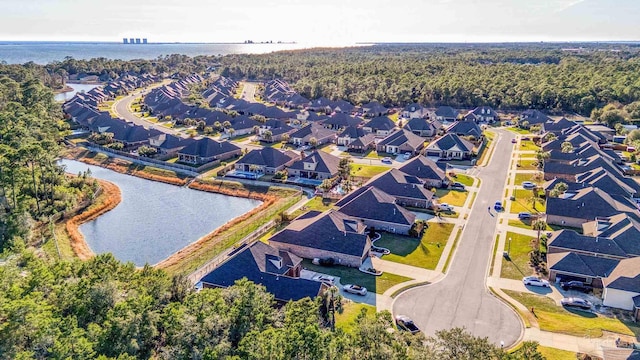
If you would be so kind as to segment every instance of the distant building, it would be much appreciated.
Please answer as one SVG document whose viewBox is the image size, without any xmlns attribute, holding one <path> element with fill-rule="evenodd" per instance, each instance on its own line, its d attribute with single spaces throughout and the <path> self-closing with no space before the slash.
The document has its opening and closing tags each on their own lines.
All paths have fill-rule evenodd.
<svg viewBox="0 0 640 360">
<path fill-rule="evenodd" d="M 134 44 L 135 43 L 135 39 L 134 38 L 130 38 L 129 41 L 130 44 Z"/>
<path fill-rule="evenodd" d="M 123 38 L 123 44 L 128 44 L 128 39 L 127 38 Z"/>
<path fill-rule="evenodd" d="M 136 44 L 141 44 L 141 39 L 140 38 L 136 38 L 135 41 Z"/>
<path fill-rule="evenodd" d="M 147 44 L 148 42 L 147 38 L 143 38 L 143 40 L 142 38 L 143 44 Z"/>
</svg>

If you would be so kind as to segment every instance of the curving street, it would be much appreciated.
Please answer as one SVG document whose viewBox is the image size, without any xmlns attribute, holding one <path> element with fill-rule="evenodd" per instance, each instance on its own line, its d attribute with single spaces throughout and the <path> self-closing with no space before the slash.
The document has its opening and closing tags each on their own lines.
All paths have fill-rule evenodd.
<svg viewBox="0 0 640 360">
<path fill-rule="evenodd" d="M 477 175 L 482 181 L 478 195 L 467 220 L 447 274 L 440 282 L 411 289 L 398 296 L 393 305 L 393 314 L 404 314 L 410 316 L 426 335 L 433 335 L 436 331 L 456 327 L 464 327 L 471 333 L 477 336 L 486 337 L 495 344 L 504 343 L 506 347 L 516 343 L 521 337 L 523 326 L 519 316 L 507 305 L 490 293 L 485 284 L 496 234 L 497 216 L 493 208 L 494 202 L 504 200 L 505 184 L 513 147 L 511 139 L 515 138 L 515 134 L 502 130 L 496 130 L 495 148 L 489 163 L 486 167 L 478 167 Z M 486 209 L 492 207 L 491 213 Z"/>
</svg>

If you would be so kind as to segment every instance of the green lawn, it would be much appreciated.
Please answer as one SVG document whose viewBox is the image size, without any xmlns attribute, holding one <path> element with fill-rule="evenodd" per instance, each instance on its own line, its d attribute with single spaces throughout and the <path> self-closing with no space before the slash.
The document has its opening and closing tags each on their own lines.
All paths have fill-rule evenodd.
<svg viewBox="0 0 640 360">
<path fill-rule="evenodd" d="M 356 319 L 362 310 L 365 310 L 367 318 L 375 318 L 376 310 L 375 306 L 359 303 L 349 302 L 343 303 L 343 309 L 342 313 L 336 313 L 336 327 L 346 332 L 351 332 L 354 328 Z"/>
<path fill-rule="evenodd" d="M 527 129 L 523 129 L 518 127 L 509 127 L 508 130 L 517 134 L 521 134 L 526 135 L 531 134 L 531 131 Z"/>
<path fill-rule="evenodd" d="M 454 177 L 450 177 L 450 180 L 454 182 L 459 182 L 466 186 L 473 186 L 473 185 L 475 178 L 467 175 L 461 174 L 456 174 L 456 176 Z"/>
<path fill-rule="evenodd" d="M 315 197 L 305 204 L 304 207 L 308 210 L 315 210 L 324 212 L 325 211 L 333 208 L 335 204 L 335 202 L 330 199 L 323 199 L 323 198 L 319 196 L 315 196 Z"/>
<path fill-rule="evenodd" d="M 241 142 L 257 135 L 253 134 L 252 132 L 251 134 L 247 134 L 235 137 L 230 140 L 233 142 Z"/>
<path fill-rule="evenodd" d="M 369 150 L 364 156 L 365 158 L 376 159 L 377 159 L 383 156 L 381 156 L 374 150 Z"/>
<path fill-rule="evenodd" d="M 515 279 L 518 280 L 525 276 L 532 275 L 533 271 L 529 265 L 529 253 L 532 249 L 531 244 L 532 236 L 512 232 L 508 232 L 504 251 L 509 251 L 510 256 L 510 260 L 502 259 L 501 278 Z M 511 239 L 510 243 L 508 239 Z"/>
<path fill-rule="evenodd" d="M 515 178 L 515 185 L 520 186 L 522 182 L 526 181 L 530 181 L 538 184 L 539 185 L 543 183 L 544 181 L 542 177 L 540 177 L 539 181 L 534 179 L 535 174 L 533 173 L 523 173 L 517 172 Z"/>
<path fill-rule="evenodd" d="M 386 166 L 374 165 L 352 164 L 351 169 L 351 176 L 357 177 L 361 177 L 370 178 L 383 172 L 390 170 L 390 167 Z"/>
<path fill-rule="evenodd" d="M 394 123 L 397 123 L 399 119 L 399 114 L 400 116 L 399 112 L 396 112 L 388 116 Z"/>
<path fill-rule="evenodd" d="M 535 159 L 520 159 L 515 161 L 517 165 L 519 164 L 520 166 L 517 166 L 518 170 L 538 170 L 537 165 L 538 161 Z"/>
<path fill-rule="evenodd" d="M 561 360 L 575 360 L 577 354 L 573 352 L 554 348 L 542 346 L 538 346 L 538 350 L 546 359 Z"/>
<path fill-rule="evenodd" d="M 411 278 L 404 277 L 396 274 L 384 273 L 380 276 L 376 276 L 363 273 L 357 269 L 343 266 L 333 266 L 329 267 L 316 265 L 313 265 L 310 260 L 306 259 L 303 262 L 303 267 L 310 270 L 327 274 L 341 278 L 341 284 L 357 284 L 366 287 L 371 292 L 381 294 L 388 289 L 397 284 L 411 280 Z"/>
<path fill-rule="evenodd" d="M 521 145 L 520 145 L 519 149 L 525 151 L 536 151 L 540 150 L 540 147 L 534 144 L 533 141 L 529 140 L 523 140 L 525 141 L 521 141 Z"/>
<path fill-rule="evenodd" d="M 318 148 L 318 150 L 323 151 L 327 153 L 331 153 L 334 150 L 333 145 L 334 144 L 325 144 Z"/>
<path fill-rule="evenodd" d="M 609 318 L 592 313 L 578 310 L 568 310 L 558 305 L 550 298 L 530 293 L 524 293 L 508 290 L 502 290 L 508 295 L 528 308 L 534 308 L 535 314 L 541 330 L 567 334 L 576 336 L 601 337 L 603 330 L 627 335 L 636 336 L 640 334 L 640 328 L 636 324 L 624 322 L 614 318 Z"/>
<path fill-rule="evenodd" d="M 454 206 L 463 206 L 467 198 L 469 193 L 466 191 L 460 191 L 445 189 L 436 189 L 436 195 L 441 203 L 447 203 Z"/>
<path fill-rule="evenodd" d="M 528 212 L 535 213 L 539 212 L 544 213 L 546 210 L 546 206 L 543 198 L 541 203 L 536 203 L 535 209 L 533 208 L 531 203 L 529 203 L 529 199 L 533 196 L 532 190 L 516 189 L 513 194 L 517 200 L 511 202 L 511 213 Z"/>
<path fill-rule="evenodd" d="M 421 239 L 385 233 L 382 233 L 382 238 L 375 243 L 376 246 L 387 248 L 391 251 L 391 254 L 383 256 L 383 259 L 408 265 L 430 269 L 435 269 L 439 261 L 445 246 L 453 229 L 454 224 L 438 223 L 429 223 L 429 226 Z"/>
</svg>

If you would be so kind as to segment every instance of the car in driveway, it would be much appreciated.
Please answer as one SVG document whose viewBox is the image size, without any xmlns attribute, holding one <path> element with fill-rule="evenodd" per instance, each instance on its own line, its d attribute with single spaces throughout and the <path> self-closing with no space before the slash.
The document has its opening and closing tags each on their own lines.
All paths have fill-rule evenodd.
<svg viewBox="0 0 640 360">
<path fill-rule="evenodd" d="M 561 305 L 567 307 L 572 307 L 579 308 L 583 310 L 590 310 L 592 307 L 592 303 L 588 300 L 576 297 L 569 297 L 567 298 L 563 298 L 561 301 Z"/>
<path fill-rule="evenodd" d="M 502 202 L 500 201 L 496 201 L 494 204 L 494 210 L 498 211 L 502 211 L 503 209 Z"/>
<path fill-rule="evenodd" d="M 525 189 L 529 189 L 527 190 L 534 189 L 536 186 L 536 184 L 532 182 L 528 181 L 525 181 L 521 183 L 521 186 Z"/>
<path fill-rule="evenodd" d="M 527 212 L 522 212 L 518 213 L 518 219 L 523 220 L 531 219 L 532 218 L 532 214 Z"/>
<path fill-rule="evenodd" d="M 403 154 L 403 158 L 406 160 L 410 159 L 411 157 L 411 153 L 409 152 L 407 152 Z"/>
<path fill-rule="evenodd" d="M 523 277 L 522 282 L 523 280 L 524 285 L 541 287 L 550 288 L 550 283 L 546 280 L 536 276 L 526 276 L 528 277 Z"/>
<path fill-rule="evenodd" d="M 420 330 L 415 324 L 408 316 L 402 315 L 396 315 L 395 320 L 396 324 L 399 329 L 410 332 L 411 334 L 415 334 L 419 332 L 420 332 Z"/>
<path fill-rule="evenodd" d="M 561 282 L 560 285 L 561 288 L 566 291 L 571 290 L 575 290 L 587 293 L 593 290 L 592 286 L 586 284 L 581 281 L 568 281 L 566 282 Z"/>
<path fill-rule="evenodd" d="M 343 286 L 343 290 L 346 292 L 362 296 L 364 296 L 368 293 L 366 288 L 359 285 L 353 284 L 347 284 Z"/>
<path fill-rule="evenodd" d="M 382 164 L 383 163 L 392 164 L 392 159 L 389 157 L 383 157 L 385 158 L 381 159 Z"/>
<path fill-rule="evenodd" d="M 453 189 L 458 190 L 465 190 L 465 185 L 459 182 L 454 182 L 449 186 Z"/>
<path fill-rule="evenodd" d="M 315 277 L 314 276 L 314 280 L 325 283 L 326 284 L 332 286 L 334 285 L 335 279 L 333 276 L 321 274 Z"/>
<path fill-rule="evenodd" d="M 455 210 L 454 209 L 453 206 L 447 203 L 440 203 L 442 204 L 438 204 L 438 209 L 442 211 L 447 211 L 451 212 Z"/>
</svg>

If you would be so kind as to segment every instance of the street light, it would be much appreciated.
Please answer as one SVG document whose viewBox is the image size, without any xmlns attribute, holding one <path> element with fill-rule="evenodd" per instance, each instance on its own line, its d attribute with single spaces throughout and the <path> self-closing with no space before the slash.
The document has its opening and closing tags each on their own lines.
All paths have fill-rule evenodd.
<svg viewBox="0 0 640 360">
<path fill-rule="evenodd" d="M 510 256 L 510 247 L 512 238 L 510 237 L 509 236 L 508 243 L 507 255 Z"/>
</svg>

